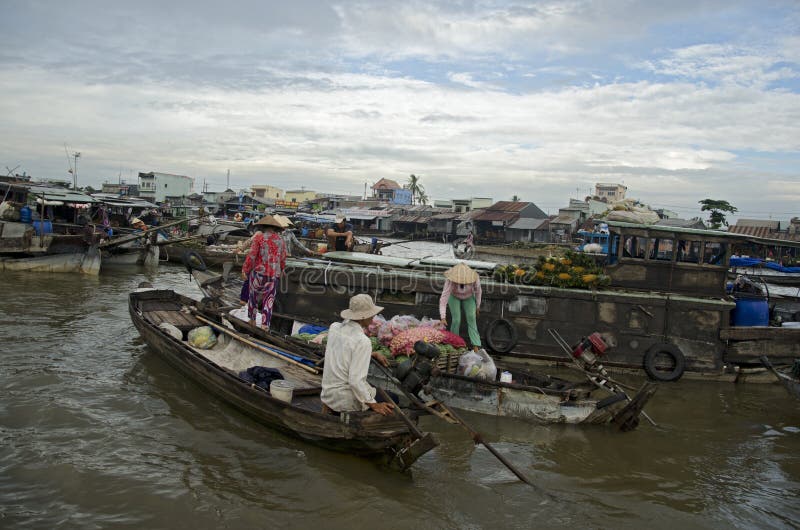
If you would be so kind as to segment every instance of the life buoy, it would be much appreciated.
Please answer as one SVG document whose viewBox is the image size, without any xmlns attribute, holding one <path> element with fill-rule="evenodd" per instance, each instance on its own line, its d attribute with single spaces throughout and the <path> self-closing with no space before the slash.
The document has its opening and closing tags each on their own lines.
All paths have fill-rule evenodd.
<svg viewBox="0 0 800 530">
<path fill-rule="evenodd" d="M 190 273 L 193 270 L 206 271 L 207 267 L 202 257 L 195 251 L 186 251 L 182 257 L 182 261 Z"/>
<path fill-rule="evenodd" d="M 517 345 L 518 339 L 517 331 L 513 323 L 508 320 L 502 318 L 493 320 L 487 327 L 485 333 L 485 339 L 487 344 L 491 350 L 497 353 L 508 353 Z"/>
<path fill-rule="evenodd" d="M 685 366 L 686 362 L 685 357 L 679 348 L 673 344 L 667 343 L 657 343 L 650 347 L 646 353 L 644 359 L 644 370 L 651 379 L 664 382 L 670 382 L 679 380 L 682 376 L 685 370 Z M 669 370 L 665 370 L 658 366 L 657 359 L 666 355 L 671 358 L 674 366 Z"/>
</svg>

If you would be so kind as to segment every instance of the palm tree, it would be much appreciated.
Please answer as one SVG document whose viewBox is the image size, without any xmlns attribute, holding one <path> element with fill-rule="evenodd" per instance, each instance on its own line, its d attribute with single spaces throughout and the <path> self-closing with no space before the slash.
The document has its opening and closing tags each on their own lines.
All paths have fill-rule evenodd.
<svg viewBox="0 0 800 530">
<path fill-rule="evenodd" d="M 428 196 L 424 190 L 424 188 L 421 188 L 418 194 L 418 202 L 423 205 L 427 205 L 429 200 Z"/>
<path fill-rule="evenodd" d="M 420 178 L 413 174 L 411 174 L 408 181 L 407 189 L 411 191 L 412 195 L 412 206 L 414 203 L 416 198 L 420 198 L 421 203 L 421 196 L 424 195 L 424 187 L 420 183 Z"/>
</svg>

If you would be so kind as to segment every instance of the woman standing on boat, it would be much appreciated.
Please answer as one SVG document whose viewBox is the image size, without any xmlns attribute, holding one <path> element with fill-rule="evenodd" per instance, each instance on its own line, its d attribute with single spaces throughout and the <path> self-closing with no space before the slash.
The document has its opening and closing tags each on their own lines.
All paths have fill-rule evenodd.
<svg viewBox="0 0 800 530">
<path fill-rule="evenodd" d="M 271 320 L 272 310 L 280 281 L 280 277 L 286 263 L 286 246 L 279 232 L 283 230 L 283 223 L 271 215 L 266 215 L 256 223 L 265 233 L 257 232 L 253 237 L 250 251 L 245 260 L 242 271 L 247 277 L 249 290 L 248 305 L 248 317 L 251 324 L 255 326 L 255 318 L 257 311 L 262 314 L 262 327 L 268 330 Z"/>
<path fill-rule="evenodd" d="M 451 319 L 450 331 L 455 334 L 459 334 L 461 322 L 462 308 L 465 315 L 470 343 L 476 352 L 481 346 L 480 335 L 477 326 L 477 318 L 482 295 L 479 274 L 464 263 L 459 263 L 443 273 L 446 279 L 440 301 L 440 316 L 443 323 L 447 327 L 446 308 L 450 307 Z"/>
</svg>

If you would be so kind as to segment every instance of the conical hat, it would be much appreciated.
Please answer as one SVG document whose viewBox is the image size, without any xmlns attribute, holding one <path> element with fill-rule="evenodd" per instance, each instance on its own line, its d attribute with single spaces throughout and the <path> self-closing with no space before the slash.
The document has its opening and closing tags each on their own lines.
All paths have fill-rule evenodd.
<svg viewBox="0 0 800 530">
<path fill-rule="evenodd" d="M 266 215 L 259 220 L 259 221 L 254 224 L 258 225 L 271 226 L 278 228 L 285 228 L 284 224 L 280 220 L 275 218 L 275 216 L 271 215 Z"/>
<path fill-rule="evenodd" d="M 478 273 L 465 264 L 463 263 L 459 263 L 444 272 L 444 277 L 456 283 L 463 284 L 470 284 L 478 281 L 479 277 Z"/>
</svg>

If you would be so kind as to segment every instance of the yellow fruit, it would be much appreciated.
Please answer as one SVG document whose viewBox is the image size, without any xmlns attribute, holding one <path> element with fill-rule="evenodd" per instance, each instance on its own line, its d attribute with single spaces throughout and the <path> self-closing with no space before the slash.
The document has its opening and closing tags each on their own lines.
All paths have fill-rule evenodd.
<svg viewBox="0 0 800 530">
<path fill-rule="evenodd" d="M 527 272 L 522 269 L 517 269 L 514 274 L 518 277 L 525 275 L 525 273 Z"/>
<path fill-rule="evenodd" d="M 567 259 L 568 258 L 563 258 L 562 260 L 561 258 L 561 263 L 568 266 L 572 264 L 571 260 Z"/>
<path fill-rule="evenodd" d="M 540 271 L 535 274 L 535 277 L 539 279 L 543 279 L 544 277 L 544 273 L 541 271 Z"/>
<path fill-rule="evenodd" d="M 555 270 L 555 265 L 552 263 L 547 263 L 543 265 L 544 270 L 553 271 Z"/>
<path fill-rule="evenodd" d="M 597 275 L 593 274 L 587 274 L 582 276 L 582 281 L 587 284 L 596 282 L 598 278 Z"/>
<path fill-rule="evenodd" d="M 575 266 L 572 270 L 576 273 L 581 273 L 585 270 L 584 267 L 579 266 Z"/>
<path fill-rule="evenodd" d="M 557 277 L 561 280 L 568 280 L 571 278 L 570 274 L 566 273 L 560 273 Z"/>
</svg>

